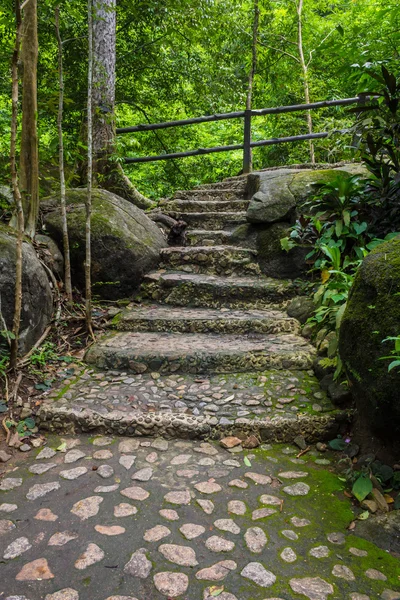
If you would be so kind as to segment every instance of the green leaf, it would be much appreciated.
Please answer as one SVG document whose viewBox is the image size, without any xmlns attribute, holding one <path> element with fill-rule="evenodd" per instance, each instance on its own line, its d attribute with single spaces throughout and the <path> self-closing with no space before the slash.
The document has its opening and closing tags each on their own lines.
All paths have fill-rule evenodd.
<svg viewBox="0 0 400 600">
<path fill-rule="evenodd" d="M 393 507 L 395 510 L 399 510 L 400 508 L 400 494 L 398 494 L 393 505 Z"/>
<path fill-rule="evenodd" d="M 33 429 L 35 426 L 35 422 L 34 418 L 30 417 L 29 417 L 25 419 L 25 424 L 28 429 Z"/>
<path fill-rule="evenodd" d="M 352 489 L 353 494 L 360 502 L 366 498 L 373 489 L 373 485 L 369 477 L 368 478 L 365 474 L 361 474 L 354 483 Z"/>
<path fill-rule="evenodd" d="M 244 458 L 244 464 L 249 467 L 251 467 L 251 462 L 247 456 L 245 457 Z"/>
<path fill-rule="evenodd" d="M 392 369 L 400 366 L 400 360 L 395 360 L 390 363 L 388 367 L 388 371 L 389 373 Z"/>
<path fill-rule="evenodd" d="M 364 511 L 358 515 L 358 519 L 361 520 L 367 520 L 369 517 L 369 511 Z"/>
<path fill-rule="evenodd" d="M 343 439 L 337 438 L 336 439 L 329 441 L 328 444 L 331 449 L 338 451 L 342 451 L 346 448 L 347 444 L 346 443 Z"/>
<path fill-rule="evenodd" d="M 0 413 L 5 413 L 8 409 L 7 405 L 5 404 L 0 404 Z"/>
<path fill-rule="evenodd" d="M 65 442 L 61 443 L 56 449 L 56 450 L 61 452 L 65 452 L 67 448 L 67 443 Z"/>
</svg>

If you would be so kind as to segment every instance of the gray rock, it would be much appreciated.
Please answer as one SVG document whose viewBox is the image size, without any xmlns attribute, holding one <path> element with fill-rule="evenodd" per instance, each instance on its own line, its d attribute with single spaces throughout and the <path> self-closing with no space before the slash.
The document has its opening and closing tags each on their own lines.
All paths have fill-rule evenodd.
<svg viewBox="0 0 400 600">
<path fill-rule="evenodd" d="M 108 478 L 112 477 L 114 473 L 114 469 L 109 465 L 100 465 L 97 470 L 96 473 L 101 477 L 105 479 Z"/>
<path fill-rule="evenodd" d="M 274 584 L 276 580 L 276 576 L 271 572 L 265 569 L 265 568 L 261 563 L 255 562 L 250 562 L 241 572 L 242 577 L 250 580 L 262 587 L 268 587 Z"/>
<path fill-rule="evenodd" d="M 313 578 L 290 579 L 289 583 L 291 588 L 295 593 L 306 596 L 310 600 L 326 600 L 328 596 L 334 593 L 334 589 L 332 585 L 319 577 Z"/>
<path fill-rule="evenodd" d="M 53 297 L 46 273 L 37 256 L 35 251 L 30 243 L 23 241 L 23 255 L 22 292 L 23 298 L 19 339 L 19 350 L 21 354 L 26 353 L 41 336 L 51 319 L 53 307 Z M 16 236 L 14 230 L 0 223 L 0 285 L 1 309 L 7 328 L 11 331 L 14 311 Z"/>
<path fill-rule="evenodd" d="M 46 235 L 36 233 L 35 240 L 39 245 L 38 252 L 40 257 L 50 270 L 57 275 L 59 279 L 63 280 L 64 276 L 64 258 L 58 246 L 53 239 Z"/>
<path fill-rule="evenodd" d="M 299 320 L 302 325 L 313 315 L 315 307 L 313 300 L 309 297 L 305 296 L 296 296 L 290 303 L 287 309 L 288 315 Z"/>
<path fill-rule="evenodd" d="M 181 595 L 185 593 L 188 587 L 189 583 L 189 579 L 187 575 L 183 573 L 167 572 L 159 572 L 154 577 L 154 584 L 156 588 L 161 594 L 170 598 L 174 598 Z"/>
<path fill-rule="evenodd" d="M 11 455 L 6 452 L 2 450 L 0 450 L 0 463 L 4 463 L 11 459 L 12 457 Z"/>
<path fill-rule="evenodd" d="M 351 392 L 347 386 L 334 382 L 329 384 L 327 389 L 328 395 L 331 399 L 334 404 L 339 406 L 347 403 L 352 401 L 352 396 Z"/>
<path fill-rule="evenodd" d="M 105 190 L 94 189 L 92 199 L 92 262 L 93 282 L 97 294 L 106 299 L 113 299 L 130 296 L 139 286 L 143 275 L 158 264 L 160 250 L 166 245 L 166 241 L 159 228 L 143 211 L 126 200 Z M 84 289 L 85 217 L 84 205 L 86 193 L 84 189 L 67 190 L 68 226 L 69 230 L 72 272 L 77 285 Z M 44 211 L 44 220 L 48 231 L 58 244 L 62 244 L 62 227 L 58 195 L 43 200 L 41 206 Z"/>
<path fill-rule="evenodd" d="M 136 577 L 142 579 L 146 579 L 149 575 L 152 567 L 152 563 L 147 559 L 146 554 L 146 549 L 140 548 L 135 552 L 131 555 L 131 559 L 129 561 L 124 567 L 124 572 L 131 576 Z"/>
</svg>

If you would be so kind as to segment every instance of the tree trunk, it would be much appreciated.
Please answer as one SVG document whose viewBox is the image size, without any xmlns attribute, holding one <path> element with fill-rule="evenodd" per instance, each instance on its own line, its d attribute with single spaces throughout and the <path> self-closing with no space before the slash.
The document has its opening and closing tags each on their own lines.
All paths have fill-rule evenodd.
<svg viewBox="0 0 400 600">
<path fill-rule="evenodd" d="M 66 188 L 65 183 L 64 160 L 63 131 L 62 127 L 63 119 L 64 86 L 63 71 L 63 49 L 59 26 L 59 18 L 60 10 L 58 6 L 55 10 L 55 26 L 58 45 L 59 88 L 59 105 L 58 110 L 57 123 L 59 142 L 59 165 L 60 187 L 60 193 L 61 213 L 63 233 L 64 267 L 64 280 L 67 297 L 70 304 L 73 302 L 72 289 L 70 255 L 68 229 L 66 207 Z"/>
<path fill-rule="evenodd" d="M 15 369 L 17 361 L 18 349 L 18 340 L 20 325 L 22 302 L 22 248 L 24 228 L 24 216 L 21 196 L 18 179 L 16 156 L 17 128 L 18 118 L 18 65 L 22 25 L 19 1 L 15 3 L 16 24 L 16 30 L 15 43 L 12 60 L 12 107 L 11 130 L 10 155 L 11 176 L 13 195 L 17 213 L 17 229 L 16 262 L 15 301 L 12 332 L 13 336 L 10 349 L 10 364 L 11 368 Z"/>
<path fill-rule="evenodd" d="M 33 238 L 35 234 L 39 210 L 39 168 L 37 122 L 37 71 L 38 49 L 37 24 L 37 0 L 29 0 L 24 9 L 24 16 L 22 26 L 22 37 L 21 60 L 23 68 L 22 85 L 22 121 L 20 163 L 20 186 L 24 213 L 25 227 L 25 233 Z"/>
<path fill-rule="evenodd" d="M 305 61 L 303 48 L 302 33 L 302 18 L 303 0 L 299 0 L 298 4 L 296 6 L 298 18 L 298 48 L 300 60 L 301 65 L 303 73 L 303 82 L 305 101 L 306 105 L 310 103 L 309 85 L 308 76 L 308 67 Z M 308 131 L 310 134 L 313 133 L 313 124 L 311 111 L 309 110 L 307 113 L 307 119 Z M 315 164 L 315 156 L 314 145 L 311 139 L 309 142 L 310 152 L 310 158 L 311 164 Z"/>
<path fill-rule="evenodd" d="M 88 0 L 88 80 L 87 103 L 87 187 L 86 210 L 86 224 L 85 228 L 86 236 L 85 273 L 85 295 L 86 323 L 88 331 L 93 337 L 92 322 L 91 278 L 91 215 L 92 193 L 92 178 L 93 156 L 93 133 L 92 129 L 93 125 L 92 113 L 93 105 L 93 7 L 92 0 Z"/>
<path fill-rule="evenodd" d="M 116 34 L 116 0 L 98 0 L 93 6 L 93 171 L 96 183 L 100 187 L 115 193 L 142 208 L 152 207 L 152 202 L 137 191 L 128 178 L 124 175 L 121 165 L 112 159 L 115 152 L 115 92 Z"/>
<path fill-rule="evenodd" d="M 259 17 L 259 9 L 258 0 L 254 0 L 254 9 L 253 26 L 252 49 L 252 61 L 248 79 L 248 87 L 246 101 L 246 110 L 251 110 L 252 106 L 252 97 L 254 77 L 257 67 L 257 47 L 258 39 Z M 250 149 L 249 165 L 248 166 L 250 173 L 252 169 L 252 150 Z"/>
</svg>

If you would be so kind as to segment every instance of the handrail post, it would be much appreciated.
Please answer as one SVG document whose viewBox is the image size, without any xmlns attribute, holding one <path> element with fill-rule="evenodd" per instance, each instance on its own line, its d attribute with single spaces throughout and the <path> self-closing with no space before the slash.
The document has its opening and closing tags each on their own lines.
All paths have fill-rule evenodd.
<svg viewBox="0 0 400 600">
<path fill-rule="evenodd" d="M 246 109 L 244 116 L 244 140 L 243 163 L 243 174 L 249 174 L 252 169 L 252 161 L 251 138 L 251 119 L 252 113 L 251 109 Z"/>
</svg>

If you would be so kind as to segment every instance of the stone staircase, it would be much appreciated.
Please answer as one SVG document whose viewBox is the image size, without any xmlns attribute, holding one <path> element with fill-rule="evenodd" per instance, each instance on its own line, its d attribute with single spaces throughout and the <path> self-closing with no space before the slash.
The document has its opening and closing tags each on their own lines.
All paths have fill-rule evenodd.
<svg viewBox="0 0 400 600">
<path fill-rule="evenodd" d="M 90 368 L 81 373 L 41 408 L 39 416 L 42 426 L 55 430 L 78 430 L 137 435 L 163 435 L 171 437 L 219 437 L 228 433 L 255 433 L 265 440 L 290 441 L 301 432 L 311 440 L 330 436 L 345 415 L 334 410 L 313 375 L 312 364 L 316 349 L 300 335 L 300 323 L 287 315 L 286 305 L 297 294 L 294 282 L 267 278 L 261 274 L 255 250 L 231 244 L 232 232 L 237 225 L 246 223 L 246 178 L 239 177 L 181 192 L 161 205 L 162 212 L 188 223 L 188 246 L 170 247 L 162 250 L 159 271 L 146 275 L 137 300 L 114 317 L 110 331 L 87 351 L 86 361 Z"/>
</svg>

